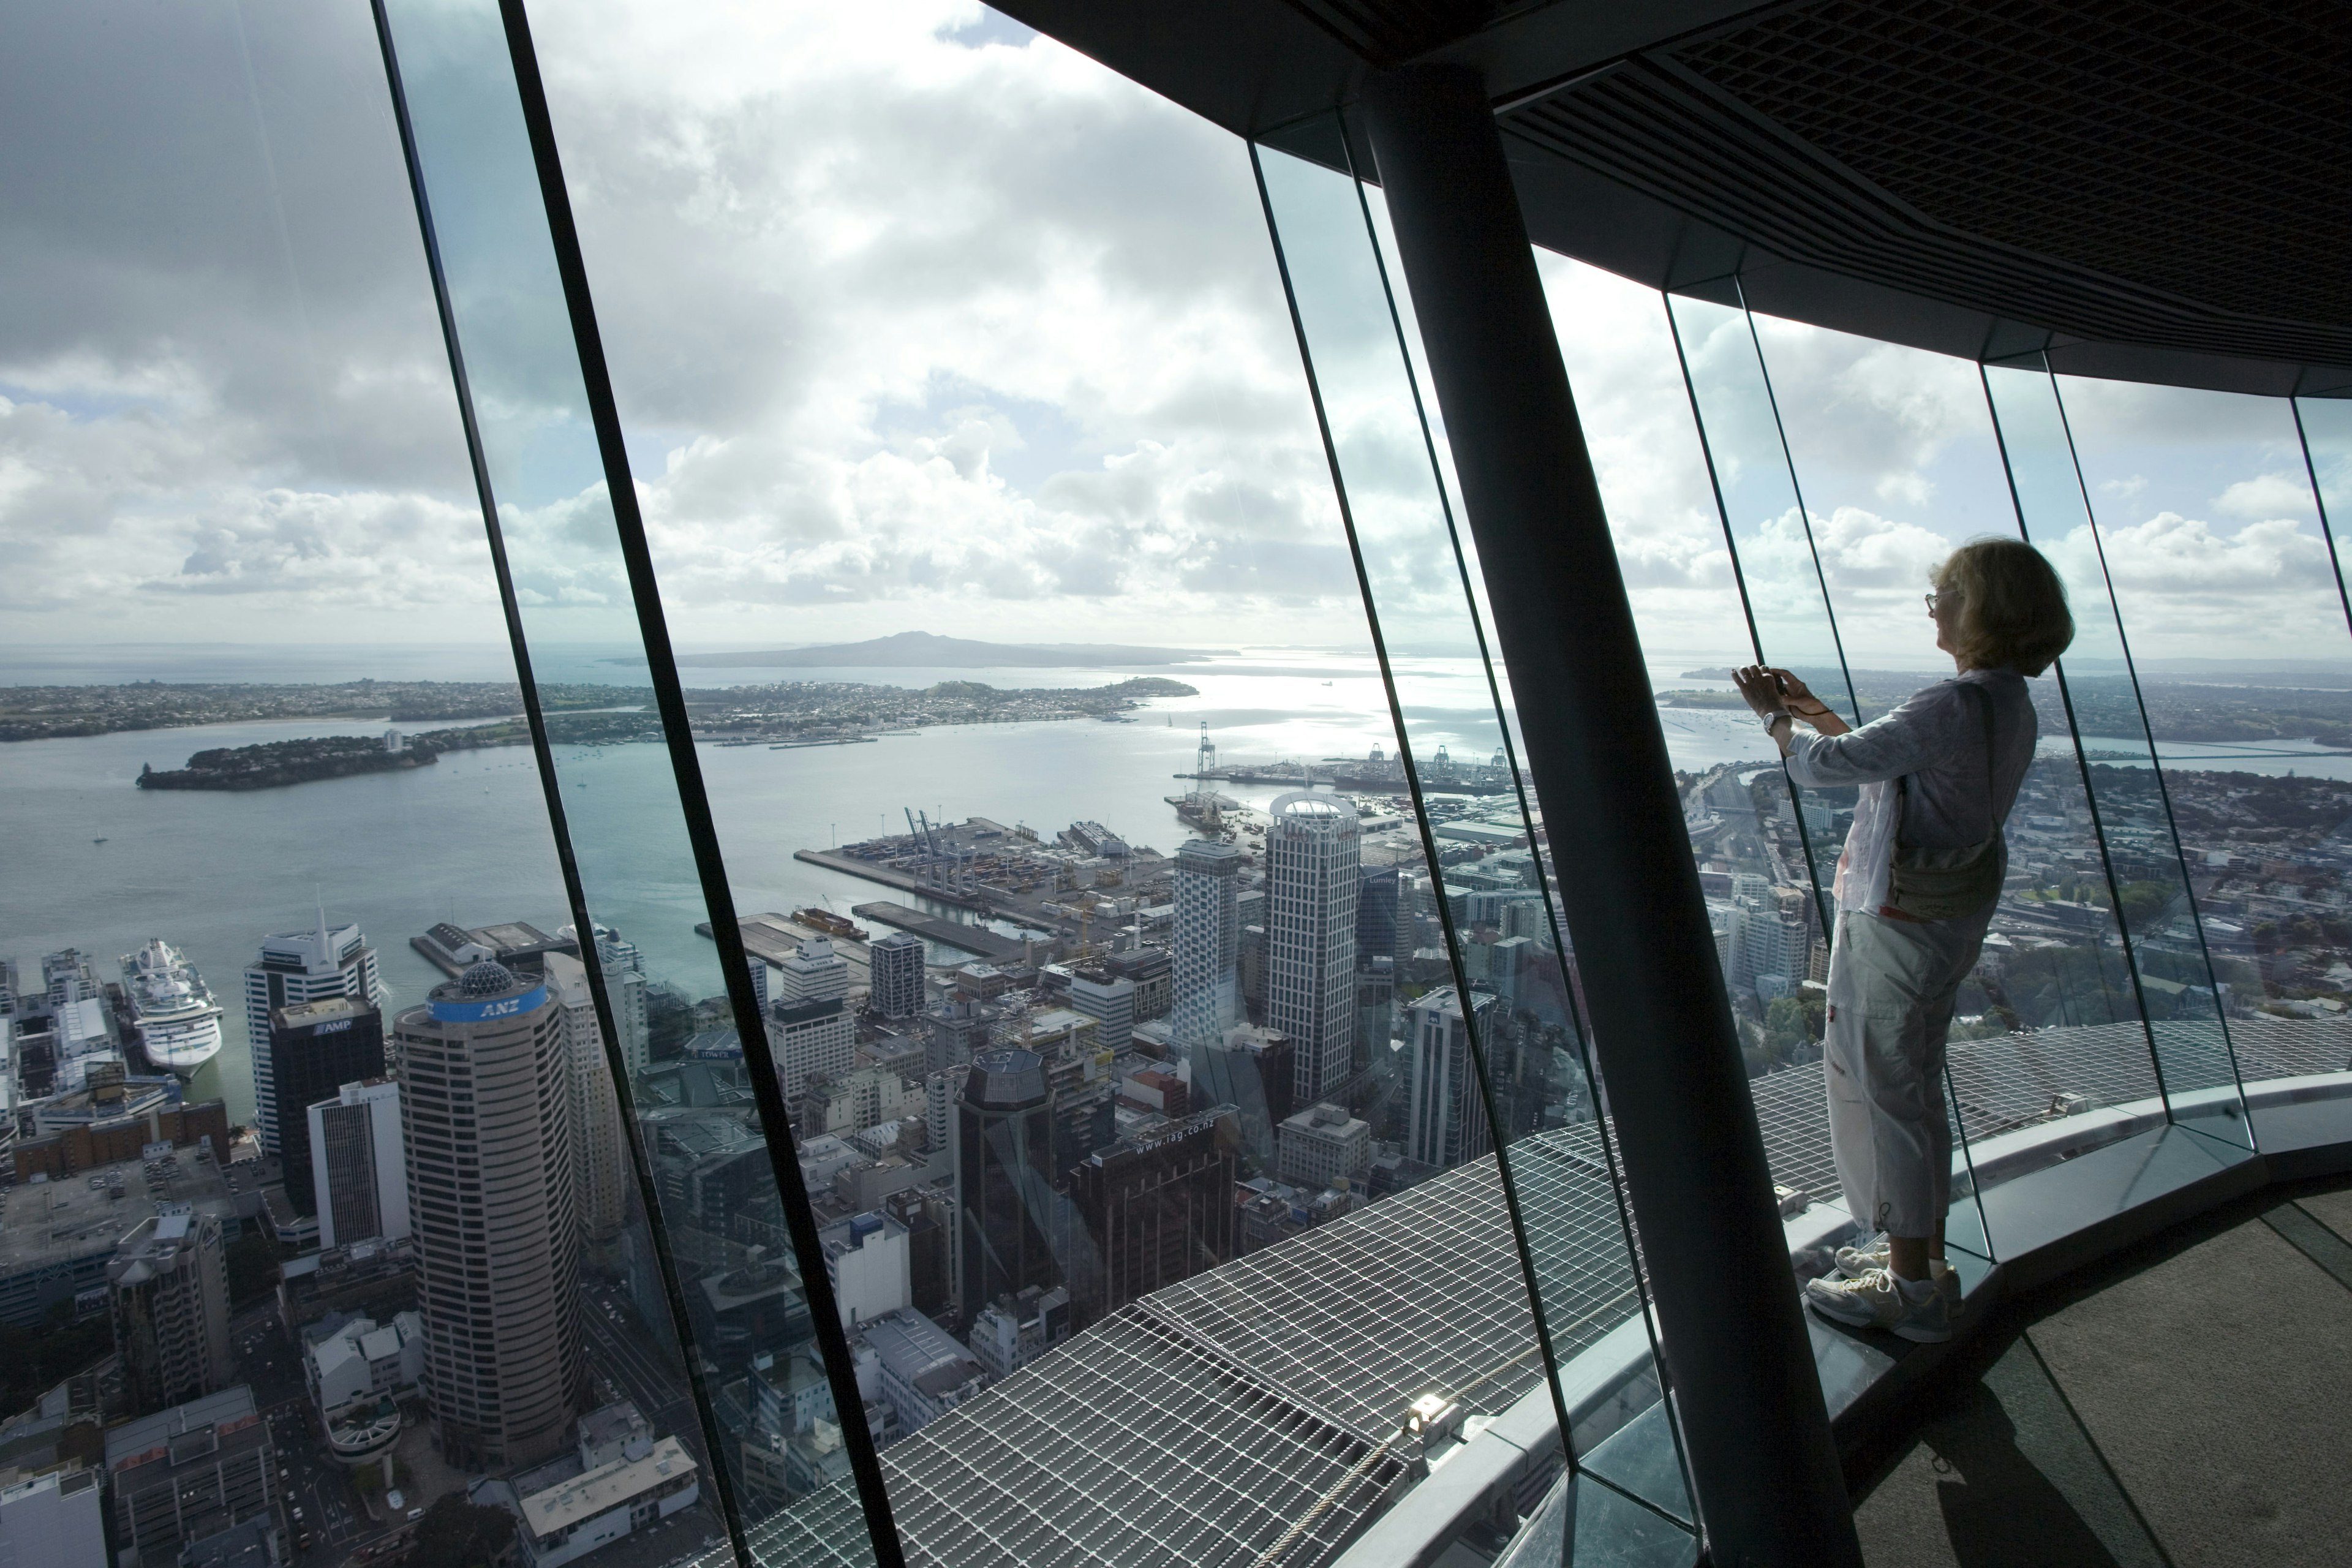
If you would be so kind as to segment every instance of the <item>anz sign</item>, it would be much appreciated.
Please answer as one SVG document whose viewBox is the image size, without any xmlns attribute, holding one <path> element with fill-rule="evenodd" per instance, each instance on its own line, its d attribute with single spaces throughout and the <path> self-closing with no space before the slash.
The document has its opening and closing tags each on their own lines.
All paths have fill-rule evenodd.
<svg viewBox="0 0 2352 1568">
<path fill-rule="evenodd" d="M 435 999 L 429 1004 L 433 1018 L 442 1022 L 487 1022 L 536 1011 L 547 1002 L 547 993 L 543 984 L 520 994 L 476 1002 Z"/>
</svg>

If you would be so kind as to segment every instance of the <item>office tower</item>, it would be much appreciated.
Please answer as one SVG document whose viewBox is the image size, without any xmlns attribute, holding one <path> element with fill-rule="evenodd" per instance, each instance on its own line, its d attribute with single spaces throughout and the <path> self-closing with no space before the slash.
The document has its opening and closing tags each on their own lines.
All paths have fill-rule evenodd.
<svg viewBox="0 0 2352 1568">
<path fill-rule="evenodd" d="M 1360 867 L 1361 888 L 1358 910 L 1357 940 L 1359 967 L 1369 967 L 1370 961 L 1382 956 L 1392 961 L 1399 955 L 1399 874 L 1396 866 Z"/>
<path fill-rule="evenodd" d="M 1376 1065 L 1389 1049 L 1394 1028 L 1394 961 L 1384 955 L 1364 955 L 1355 976 L 1358 1032 L 1354 1065 L 1359 1070 Z"/>
<path fill-rule="evenodd" d="M 1369 1123 L 1349 1115 L 1343 1107 L 1320 1102 L 1293 1115 L 1277 1125 L 1278 1173 L 1283 1181 L 1312 1189 L 1328 1186 L 1339 1179 L 1360 1180 L 1366 1173 L 1370 1156 L 1370 1129 Z"/>
<path fill-rule="evenodd" d="M 624 1222 L 625 1136 L 618 1098 L 584 965 L 567 954 L 550 952 L 544 958 L 544 973 L 553 1005 L 562 1011 L 565 1021 L 573 1152 L 575 1200 L 583 1239 L 600 1245 L 616 1237 Z"/>
<path fill-rule="evenodd" d="M 316 1215 L 318 1205 L 312 1179 L 310 1107 L 334 1095 L 342 1084 L 386 1076 L 386 1054 L 381 1012 L 373 1002 L 340 995 L 313 1002 L 290 1004 L 274 1010 L 269 1036 L 272 1080 L 278 1126 L 274 1145 L 281 1153 L 284 1185 L 289 1205 L 299 1215 Z"/>
<path fill-rule="evenodd" d="M 1433 988 L 1410 1005 L 1408 1030 L 1409 1068 L 1405 1156 L 1443 1171 L 1492 1150 L 1493 1142 L 1487 1111 L 1472 1054 L 1471 1034 L 1454 987 Z M 1493 1021 L 1496 997 L 1475 989 L 1471 994 L 1474 1021 L 1482 1029 Z"/>
<path fill-rule="evenodd" d="M 372 1237 L 403 1238 L 410 1235 L 407 1181 L 398 1084 L 385 1078 L 343 1083 L 336 1096 L 308 1107 L 308 1133 L 320 1248 L 332 1248 Z"/>
<path fill-rule="evenodd" d="M 1172 957 L 1167 949 L 1145 948 L 1112 954 L 1103 963 L 1109 972 L 1134 983 L 1134 1019 L 1139 1023 L 1169 1016 L 1172 1003 Z"/>
<path fill-rule="evenodd" d="M 1327 1099 L 1349 1077 L 1356 1041 L 1356 915 L 1360 889 L 1358 817 L 1349 800 L 1324 794 L 1298 792 L 1278 797 L 1270 807 L 1272 825 L 1267 833 L 1267 1024 L 1294 1042 L 1297 1103 Z"/>
<path fill-rule="evenodd" d="M 797 1098 L 813 1079 L 849 1072 L 855 1062 L 855 1020 L 842 999 L 776 1002 L 768 1011 L 766 1027 L 772 1054 L 785 1095 Z"/>
<path fill-rule="evenodd" d="M 1074 972 L 1068 992 L 1070 1008 L 1097 1022 L 1097 1043 L 1102 1048 L 1117 1053 L 1127 1051 L 1131 1042 L 1136 1015 L 1136 986 L 1132 981 L 1102 969 L 1087 968 Z"/>
<path fill-rule="evenodd" d="M 960 1233 L 960 1297 L 966 1312 L 1033 1286 L 1046 1289 L 1064 1282 L 1052 1241 L 1067 1227 L 1058 1223 L 1061 1196 L 1055 1191 L 1053 1106 L 1048 1090 L 1045 1062 L 1036 1053 L 1021 1049 L 987 1049 L 973 1058 L 958 1107 L 957 1164 Z"/>
<path fill-rule="evenodd" d="M 564 1016 L 543 984 L 486 960 L 429 993 L 427 1005 L 401 1013 L 394 1026 L 403 1066 L 403 1131 L 408 1156 L 411 1219 L 428 1350 L 425 1381 L 446 1460 L 459 1467 L 496 1468 L 548 1458 L 565 1446 L 583 1380 L 577 1309 L 577 1224 L 569 1107 L 569 1042 Z"/>
<path fill-rule="evenodd" d="M 163 1205 L 155 1215 L 142 1222 L 121 1241 L 106 1272 L 115 1347 L 121 1363 L 125 1400 L 139 1414 L 154 1411 L 214 1392 L 226 1383 L 230 1368 L 227 1279 L 220 1219 L 175 1205 Z"/>
<path fill-rule="evenodd" d="M 1195 838 L 1180 846 L 1173 876 L 1175 913 L 1172 931 L 1171 1014 L 1171 1037 L 1180 1047 L 1215 1039 L 1240 1020 L 1238 961 L 1240 934 L 1239 901 L 1242 853 L 1233 845 Z"/>
<path fill-rule="evenodd" d="M 1191 1048 L 1191 1101 L 1205 1106 L 1233 1107 L 1240 1152 L 1255 1174 L 1273 1170 L 1276 1154 L 1276 1130 L 1291 1113 L 1296 1073 L 1291 1043 L 1280 1034 L 1258 1026 L 1237 1025 L 1218 1040 Z"/>
<path fill-rule="evenodd" d="M 1072 1170 L 1069 1185 L 1080 1233 L 1088 1244 L 1072 1247 L 1069 1285 L 1079 1328 L 1143 1296 L 1233 1259 L 1237 1255 L 1239 1211 L 1234 1200 L 1238 1163 L 1228 1107 L 1215 1107 L 1094 1152 Z"/>
<path fill-rule="evenodd" d="M 922 940 L 909 933 L 898 931 L 877 940 L 869 946 L 870 1005 L 873 1011 L 887 1018 L 909 1018 L 922 1014 L 926 999 L 925 976 L 926 950 Z"/>
<path fill-rule="evenodd" d="M 379 974 L 377 956 L 356 924 L 331 926 L 321 910 L 315 928 L 264 937 L 257 960 L 245 970 L 246 1016 L 255 1092 L 255 1122 L 267 1152 L 282 1154 L 276 1082 L 271 1057 L 271 1014 L 285 1006 L 345 996 L 380 1008 L 388 995 Z"/>
<path fill-rule="evenodd" d="M 814 1001 L 838 1001 L 845 997 L 848 987 L 848 968 L 845 961 L 835 952 L 830 939 L 820 937 L 802 941 L 779 967 L 772 987 L 775 1002 L 788 1005 Z"/>
<path fill-rule="evenodd" d="M 1000 1008 L 960 996 L 950 996 L 926 1014 L 927 1070 L 933 1073 L 953 1071 L 961 1074 L 980 1052 L 987 1048 L 1001 1017 Z"/>
<path fill-rule="evenodd" d="M 114 1542 L 123 1563 L 177 1564 L 184 1545 L 250 1520 L 270 1521 L 280 1501 L 278 1469 L 270 1424 L 258 1410 L 250 1386 L 240 1384 L 112 1428 L 105 1434 L 105 1463 L 114 1517 Z"/>
</svg>

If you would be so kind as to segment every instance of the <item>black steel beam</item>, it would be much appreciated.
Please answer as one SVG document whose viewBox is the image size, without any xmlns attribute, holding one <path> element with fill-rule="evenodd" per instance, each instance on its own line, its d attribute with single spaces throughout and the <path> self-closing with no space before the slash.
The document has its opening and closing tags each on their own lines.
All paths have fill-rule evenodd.
<svg viewBox="0 0 2352 1568">
<path fill-rule="evenodd" d="M 1365 95 L 1370 136 L 1517 703 L 1654 1291 L 1665 1369 L 1683 1426 L 1710 1563 L 1860 1568 L 1861 1557 L 1673 773 L 1604 510 L 1484 80 L 1466 67 L 1423 64 L 1376 77 Z"/>
</svg>

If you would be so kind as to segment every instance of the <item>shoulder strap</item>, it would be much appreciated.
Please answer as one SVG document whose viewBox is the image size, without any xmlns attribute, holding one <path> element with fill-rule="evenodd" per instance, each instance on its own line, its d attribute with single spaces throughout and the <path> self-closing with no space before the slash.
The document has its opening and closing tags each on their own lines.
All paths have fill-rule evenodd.
<svg viewBox="0 0 2352 1568">
<path fill-rule="evenodd" d="M 1995 733 L 1993 702 L 1990 692 L 1980 683 L 1961 681 L 1977 695 L 1984 742 L 1985 795 L 1989 822 L 1988 838 L 2000 832 L 2001 825 L 1994 801 L 1996 784 L 1994 770 Z"/>
</svg>

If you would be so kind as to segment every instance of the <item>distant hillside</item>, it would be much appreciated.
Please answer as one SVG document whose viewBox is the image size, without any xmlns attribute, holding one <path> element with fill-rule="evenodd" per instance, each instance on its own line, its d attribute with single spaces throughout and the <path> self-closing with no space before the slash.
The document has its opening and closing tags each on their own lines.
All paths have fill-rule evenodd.
<svg viewBox="0 0 2352 1568">
<path fill-rule="evenodd" d="M 1192 662 L 1209 656 L 1197 650 L 1113 645 L 1004 645 L 913 631 L 856 643 L 751 652 L 697 654 L 677 658 L 680 668 L 1086 668 L 1107 666 L 1156 666 Z"/>
</svg>

